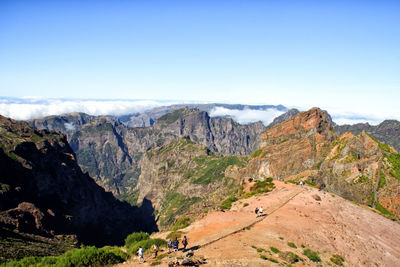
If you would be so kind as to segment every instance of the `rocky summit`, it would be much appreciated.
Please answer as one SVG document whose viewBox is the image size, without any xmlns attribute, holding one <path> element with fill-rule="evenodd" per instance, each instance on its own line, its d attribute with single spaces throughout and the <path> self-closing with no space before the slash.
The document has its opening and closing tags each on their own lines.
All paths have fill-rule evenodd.
<svg viewBox="0 0 400 267">
<path fill-rule="evenodd" d="M 150 203 L 145 204 L 142 209 L 136 208 L 115 199 L 113 195 L 104 191 L 87 173 L 83 173 L 77 163 L 75 154 L 69 145 L 65 135 L 44 131 L 35 130 L 26 123 L 0 117 L 0 183 L 1 187 L 0 196 L 0 223 L 2 230 L 2 239 L 24 233 L 36 235 L 48 238 L 54 238 L 58 236 L 76 236 L 78 242 L 83 242 L 87 244 L 104 244 L 121 243 L 126 235 L 134 231 L 143 230 L 150 231 L 156 229 Z M 13 249 L 8 247 L 2 243 L 2 249 Z M 145 210 L 146 206 L 150 209 Z"/>
</svg>

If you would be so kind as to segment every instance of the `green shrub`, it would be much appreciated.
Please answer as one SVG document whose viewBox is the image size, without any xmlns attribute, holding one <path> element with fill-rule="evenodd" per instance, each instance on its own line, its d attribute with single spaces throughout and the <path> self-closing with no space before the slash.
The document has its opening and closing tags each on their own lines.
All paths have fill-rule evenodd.
<svg viewBox="0 0 400 267">
<path fill-rule="evenodd" d="M 400 179 L 400 154 L 390 154 L 392 155 L 387 155 L 385 156 L 388 161 L 391 165 L 391 167 L 390 174 L 394 177 L 398 179 Z"/>
<path fill-rule="evenodd" d="M 181 237 L 183 233 L 179 231 L 172 231 L 174 232 L 170 232 L 167 236 L 166 238 L 169 239 L 174 240 L 176 238 L 179 240 Z"/>
<path fill-rule="evenodd" d="M 245 207 L 249 206 L 249 203 L 245 203 L 244 202 L 243 207 Z"/>
<path fill-rule="evenodd" d="M 378 189 L 382 188 L 386 183 L 386 176 L 382 170 L 380 170 L 380 177 L 378 187 Z"/>
<path fill-rule="evenodd" d="M 10 186 L 7 184 L 0 183 L 0 193 L 5 193 L 9 191 L 10 190 Z"/>
<path fill-rule="evenodd" d="M 126 237 L 125 241 L 125 245 L 126 247 L 130 247 L 131 245 L 140 241 L 145 240 L 150 238 L 149 234 L 144 232 L 134 232 Z"/>
<path fill-rule="evenodd" d="M 243 197 L 246 198 L 259 194 L 270 192 L 275 186 L 273 182 L 273 178 L 269 177 L 270 178 L 267 178 L 263 181 L 258 181 L 260 180 L 255 181 L 255 184 L 250 188 L 250 192 L 245 194 Z"/>
<path fill-rule="evenodd" d="M 260 255 L 260 258 L 264 260 L 267 260 L 267 257 L 264 255 Z"/>
<path fill-rule="evenodd" d="M 280 258 L 281 258 L 287 262 L 290 263 L 295 263 L 300 261 L 301 259 L 298 255 L 294 253 L 289 251 L 290 252 L 281 252 L 280 254 Z"/>
<path fill-rule="evenodd" d="M 296 248 L 298 247 L 292 242 L 289 242 L 287 243 L 289 247 Z"/>
<path fill-rule="evenodd" d="M 137 252 L 139 247 L 143 247 L 143 251 L 145 251 L 149 249 L 155 244 L 159 247 L 166 247 L 167 242 L 165 240 L 161 239 L 146 239 L 133 244 L 129 249 L 128 252 L 129 255 L 135 255 Z"/>
<path fill-rule="evenodd" d="M 394 214 L 388 210 L 378 202 L 376 204 L 376 209 L 382 213 L 384 215 L 390 216 L 394 216 Z"/>
<path fill-rule="evenodd" d="M 337 265 L 342 266 L 343 266 L 344 260 L 340 255 L 335 254 L 331 256 L 330 261 Z"/>
<path fill-rule="evenodd" d="M 257 252 L 260 253 L 266 250 L 262 248 L 256 248 Z"/>
<path fill-rule="evenodd" d="M 316 262 L 320 262 L 321 260 L 318 254 L 318 252 L 310 250 L 311 249 L 307 249 L 309 248 L 303 250 L 303 254 L 308 257 L 311 261 Z"/>
<path fill-rule="evenodd" d="M 274 263 L 278 263 L 278 261 L 273 258 L 268 258 L 268 260 Z"/>
<path fill-rule="evenodd" d="M 305 183 L 309 185 L 309 186 L 313 186 L 313 187 L 317 185 L 315 183 L 311 181 L 305 180 Z"/>
<path fill-rule="evenodd" d="M 14 261 L 6 263 L 5 266 L 9 267 L 26 266 L 35 266 L 39 267 L 46 266 L 65 266 L 70 267 L 77 266 L 100 266 L 117 264 L 127 260 L 128 255 L 120 249 L 116 247 L 104 247 L 99 249 L 95 247 L 91 246 L 87 246 L 79 249 L 75 249 L 68 251 L 62 255 L 58 256 L 36 257 L 27 257 L 18 261 Z"/>
<path fill-rule="evenodd" d="M 271 246 L 270 249 L 273 253 L 277 253 L 276 254 L 280 252 L 280 250 L 276 248 Z"/>
<path fill-rule="evenodd" d="M 261 149 L 257 149 L 259 150 L 254 151 L 251 155 L 252 158 L 256 158 L 257 157 L 261 154 L 262 150 Z"/>
<path fill-rule="evenodd" d="M 227 210 L 231 209 L 232 205 L 232 203 L 238 200 L 238 198 L 236 196 L 232 196 L 228 198 L 223 201 L 220 206 L 221 209 Z"/>
<path fill-rule="evenodd" d="M 175 230 L 181 229 L 187 227 L 190 223 L 190 218 L 188 217 L 181 217 L 183 218 L 179 218 L 177 222 L 169 229 L 172 231 L 177 231 Z"/>
</svg>

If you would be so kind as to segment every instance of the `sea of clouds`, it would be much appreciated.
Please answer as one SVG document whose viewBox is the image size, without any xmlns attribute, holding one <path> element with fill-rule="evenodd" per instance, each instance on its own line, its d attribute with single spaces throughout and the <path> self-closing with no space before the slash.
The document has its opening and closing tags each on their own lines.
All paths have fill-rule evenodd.
<svg viewBox="0 0 400 267">
<path fill-rule="evenodd" d="M 91 115 L 114 115 L 116 116 L 129 114 L 140 113 L 153 108 L 175 104 L 182 104 L 182 102 L 176 101 L 148 100 L 118 100 L 96 99 L 56 99 L 29 97 L 20 98 L 0 97 L 0 115 L 18 120 L 25 120 L 52 115 L 58 115 L 71 112 L 82 112 Z M 273 119 L 284 113 L 274 108 L 260 110 L 252 109 L 250 105 L 249 107 L 242 110 L 236 109 L 230 109 L 222 107 L 216 107 L 210 111 L 210 116 L 215 117 L 227 116 L 242 124 L 245 124 L 260 121 L 267 125 L 273 121 Z M 355 112 L 349 112 L 341 109 L 329 108 L 327 110 L 334 122 L 340 125 L 347 124 L 363 123 L 367 122 L 372 125 L 376 125 L 386 119 L 400 119 L 400 114 L 397 118 L 392 114 L 368 114 L 368 112 L 362 114 Z M 300 110 L 305 110 L 308 108 L 302 108 L 296 107 Z"/>
<path fill-rule="evenodd" d="M 77 112 L 82 112 L 91 115 L 114 115 L 116 116 L 129 114 L 140 113 L 146 110 L 157 107 L 167 105 L 176 104 L 176 102 L 145 100 L 104 100 L 92 99 L 88 100 L 82 99 L 52 99 L 30 98 L 0 98 L 0 114 L 17 120 L 25 120 L 52 115 L 59 115 L 64 113 Z"/>
<path fill-rule="evenodd" d="M 272 108 L 261 110 L 257 110 L 249 108 L 246 108 L 242 110 L 236 109 L 230 109 L 222 107 L 216 107 L 210 111 L 210 117 L 218 117 L 227 116 L 238 122 L 242 124 L 246 124 L 254 122 L 261 121 L 264 125 L 268 125 L 272 122 L 274 118 L 284 113 L 284 112 L 278 110 L 274 108 Z"/>
</svg>

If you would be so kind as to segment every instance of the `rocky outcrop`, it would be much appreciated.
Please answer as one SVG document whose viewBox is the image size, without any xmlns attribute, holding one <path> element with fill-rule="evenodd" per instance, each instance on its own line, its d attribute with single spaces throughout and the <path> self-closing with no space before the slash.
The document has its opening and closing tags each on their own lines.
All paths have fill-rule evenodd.
<svg viewBox="0 0 400 267">
<path fill-rule="evenodd" d="M 296 109 L 291 109 L 289 110 L 283 114 L 275 118 L 268 126 L 268 128 L 270 128 L 287 120 L 293 117 L 299 113 L 300 111 Z"/>
<path fill-rule="evenodd" d="M 322 111 L 317 107 L 306 112 L 302 112 L 288 120 L 282 123 L 275 125 L 264 132 L 261 137 L 260 146 L 259 150 L 252 154 L 253 159 L 250 162 L 247 168 L 248 175 L 258 177 L 273 177 L 277 179 L 290 176 L 304 171 L 310 169 L 322 161 L 329 147 L 329 142 L 333 141 L 336 137 L 327 113 Z"/>
<path fill-rule="evenodd" d="M 86 244 L 99 244 L 122 243 L 127 234 L 134 231 L 143 230 L 150 231 L 156 229 L 151 209 L 147 215 L 146 210 L 132 207 L 128 204 L 116 200 L 112 194 L 105 192 L 103 188 L 99 187 L 89 175 L 82 172 L 76 161 L 75 155 L 68 143 L 65 135 L 46 131 L 39 131 L 29 127 L 27 123 L 14 121 L 0 116 L 0 182 L 1 186 L 0 197 L 0 222 L 1 226 L 21 232 L 30 233 L 46 236 L 65 235 L 76 235 L 80 241 Z"/>
<path fill-rule="evenodd" d="M 379 140 L 389 145 L 394 147 L 398 151 L 400 151 L 400 122 L 396 120 L 386 120 L 376 126 L 370 125 L 367 123 L 362 123 L 351 125 L 339 125 L 335 126 L 335 131 L 341 134 L 346 132 L 350 132 L 356 135 L 360 134 L 364 129 L 365 131 Z"/>
</svg>

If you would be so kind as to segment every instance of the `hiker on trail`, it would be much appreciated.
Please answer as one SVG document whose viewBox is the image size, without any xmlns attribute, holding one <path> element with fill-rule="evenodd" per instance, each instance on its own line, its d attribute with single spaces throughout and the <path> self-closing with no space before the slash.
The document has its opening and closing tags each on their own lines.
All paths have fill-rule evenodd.
<svg viewBox="0 0 400 267">
<path fill-rule="evenodd" d="M 261 217 L 263 213 L 263 210 L 262 205 L 259 209 L 259 213 Z"/>
<path fill-rule="evenodd" d="M 186 247 L 188 243 L 187 238 L 185 235 L 182 240 L 182 245 L 184 246 L 183 250 L 186 251 Z"/>
<path fill-rule="evenodd" d="M 172 247 L 173 247 L 172 242 L 171 238 L 170 240 L 169 238 L 167 244 L 168 249 L 168 253 L 171 253 Z"/>
<path fill-rule="evenodd" d="M 179 250 L 178 249 L 179 242 L 177 238 L 176 236 L 173 242 L 173 246 L 174 252 Z"/>
<path fill-rule="evenodd" d="M 157 258 L 158 252 L 158 247 L 155 243 L 153 246 L 154 254 L 155 255 L 154 258 Z"/>
<path fill-rule="evenodd" d="M 301 188 L 302 187 L 304 186 L 304 182 L 302 181 L 300 181 Z"/>
<path fill-rule="evenodd" d="M 143 249 L 140 245 L 138 251 L 139 260 L 139 263 L 144 263 L 145 261 L 143 255 Z"/>
<path fill-rule="evenodd" d="M 257 206 L 255 209 L 256 218 L 258 216 L 258 212 L 259 210 Z"/>
</svg>

